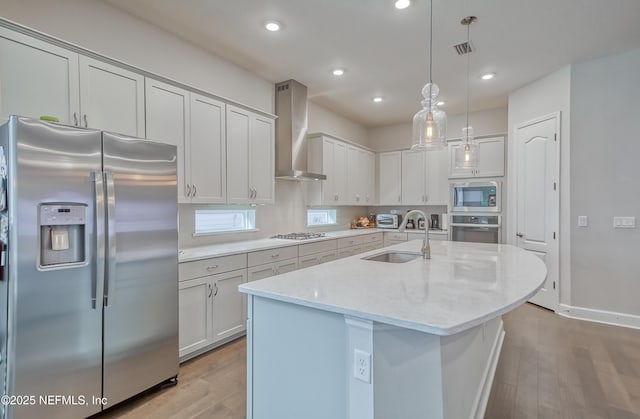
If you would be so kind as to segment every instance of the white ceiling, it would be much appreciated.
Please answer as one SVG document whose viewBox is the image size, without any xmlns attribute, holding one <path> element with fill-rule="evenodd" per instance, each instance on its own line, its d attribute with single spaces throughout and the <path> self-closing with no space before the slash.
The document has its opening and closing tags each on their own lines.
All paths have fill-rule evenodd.
<svg viewBox="0 0 640 419">
<path fill-rule="evenodd" d="M 105 0 L 112 5 L 162 28 L 196 45 L 275 83 L 292 78 L 308 86 L 310 99 L 368 128 L 410 121 L 420 106 L 420 91 L 428 78 L 428 0 L 414 0 L 406 10 L 396 10 L 391 0 Z M 445 111 L 455 114 L 465 111 L 466 57 L 457 55 L 452 45 L 466 41 L 466 27 L 459 22 L 466 15 L 476 15 L 479 21 L 471 27 L 471 39 L 476 51 L 471 56 L 470 111 L 506 106 L 508 93 L 570 63 L 640 47 L 640 0 L 433 0 L 434 20 L 433 80 L 440 86 Z M 280 32 L 267 32 L 263 27 L 266 20 L 277 20 L 284 26 Z M 496 72 L 496 78 L 489 82 L 478 79 L 482 72 Z M 330 73 L 334 67 L 345 68 L 345 75 L 338 78 Z M 384 103 L 375 104 L 370 100 L 377 95 L 385 97 Z"/>
</svg>

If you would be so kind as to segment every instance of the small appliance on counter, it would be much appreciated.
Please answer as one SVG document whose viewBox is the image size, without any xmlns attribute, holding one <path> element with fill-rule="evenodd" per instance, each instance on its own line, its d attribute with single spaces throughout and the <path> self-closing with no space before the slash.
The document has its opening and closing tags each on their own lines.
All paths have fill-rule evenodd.
<svg viewBox="0 0 640 419">
<path fill-rule="evenodd" d="M 424 218 L 420 218 L 419 220 L 418 218 L 418 229 L 423 230 L 425 229 L 426 225 Z"/>
<path fill-rule="evenodd" d="M 440 229 L 440 223 L 439 218 L 440 220 L 440 215 L 438 214 L 431 214 L 430 216 L 431 220 L 430 227 L 433 229 Z"/>
<path fill-rule="evenodd" d="M 449 219 L 448 218 L 448 213 L 442 213 L 440 219 L 440 226 L 441 230 L 448 230 Z"/>
<path fill-rule="evenodd" d="M 397 229 L 401 222 L 401 216 L 398 214 L 376 214 L 376 224 L 378 228 Z"/>
</svg>

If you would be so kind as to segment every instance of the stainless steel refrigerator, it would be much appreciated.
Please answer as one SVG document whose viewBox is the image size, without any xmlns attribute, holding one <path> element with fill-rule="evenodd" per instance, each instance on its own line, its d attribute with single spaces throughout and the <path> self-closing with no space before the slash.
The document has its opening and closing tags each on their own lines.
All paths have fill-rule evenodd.
<svg viewBox="0 0 640 419">
<path fill-rule="evenodd" d="M 82 418 L 101 411 L 155 385 L 178 377 L 178 283 L 176 146 L 13 116 L 0 127 L 0 244 L 2 248 L 0 282 L 0 348 L 5 418 Z"/>
</svg>

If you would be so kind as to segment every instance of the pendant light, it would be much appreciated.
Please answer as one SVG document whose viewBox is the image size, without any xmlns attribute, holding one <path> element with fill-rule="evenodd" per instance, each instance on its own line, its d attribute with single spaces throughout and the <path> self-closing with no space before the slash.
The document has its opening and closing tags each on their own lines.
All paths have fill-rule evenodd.
<svg viewBox="0 0 640 419">
<path fill-rule="evenodd" d="M 466 123 L 464 128 L 462 128 L 462 145 L 456 149 L 455 158 L 455 168 L 460 169 L 472 169 L 477 167 L 478 163 L 478 145 L 474 138 L 474 133 L 473 129 L 469 124 L 469 56 L 472 51 L 470 41 L 470 25 L 478 19 L 474 16 L 468 16 L 461 20 L 461 24 L 467 26 L 467 52 L 466 99 Z"/>
<path fill-rule="evenodd" d="M 430 15 L 429 50 L 429 82 L 423 87 L 422 92 L 424 99 L 421 103 L 423 108 L 414 115 L 413 120 L 413 128 L 412 145 L 411 150 L 415 151 L 424 150 L 443 150 L 446 146 L 446 113 L 437 107 L 439 88 L 432 80 L 433 20 L 433 2 L 430 0 Z"/>
</svg>

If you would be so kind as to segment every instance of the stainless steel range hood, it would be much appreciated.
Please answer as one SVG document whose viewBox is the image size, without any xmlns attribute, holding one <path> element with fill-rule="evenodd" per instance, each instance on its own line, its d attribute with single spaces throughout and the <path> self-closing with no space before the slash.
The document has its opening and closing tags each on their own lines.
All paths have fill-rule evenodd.
<svg viewBox="0 0 640 419">
<path fill-rule="evenodd" d="M 294 80 L 289 80 L 275 84 L 275 110 L 277 117 L 275 128 L 275 156 L 276 170 L 275 175 L 276 179 L 295 180 L 326 180 L 326 175 L 307 172 L 307 156 L 306 137 L 308 124 L 307 105 L 307 87 Z"/>
</svg>

